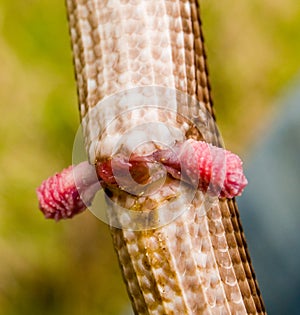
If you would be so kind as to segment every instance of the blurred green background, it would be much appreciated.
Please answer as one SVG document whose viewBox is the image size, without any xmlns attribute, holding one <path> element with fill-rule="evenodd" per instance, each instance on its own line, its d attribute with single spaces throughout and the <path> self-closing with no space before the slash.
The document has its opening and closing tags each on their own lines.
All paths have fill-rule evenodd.
<svg viewBox="0 0 300 315">
<path fill-rule="evenodd" d="M 64 1 L 40 1 L 36 0 L 18 1 L 0 0 L 0 99 L 1 103 L 0 178 L 0 314 L 10 315 L 49 314 L 66 315 L 121 314 L 126 311 L 128 300 L 116 260 L 107 226 L 89 212 L 80 215 L 72 220 L 57 223 L 45 220 L 38 209 L 35 190 L 42 180 L 71 163 L 72 144 L 79 122 L 74 76 Z M 277 111 L 274 100 L 300 70 L 300 7 L 298 1 L 292 0 L 213 1 L 202 0 L 202 13 L 209 65 L 217 118 L 227 147 L 247 158 L 247 151 L 269 127 L 273 117 Z"/>
</svg>

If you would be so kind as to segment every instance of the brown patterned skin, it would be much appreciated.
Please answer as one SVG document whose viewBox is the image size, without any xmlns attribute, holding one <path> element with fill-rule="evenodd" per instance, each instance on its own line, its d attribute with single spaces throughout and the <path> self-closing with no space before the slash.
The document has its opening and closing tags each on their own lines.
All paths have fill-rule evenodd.
<svg viewBox="0 0 300 315">
<path fill-rule="evenodd" d="M 201 28 L 198 3 L 194 0 L 158 0 L 154 1 L 138 0 L 66 0 L 74 58 L 80 110 L 90 162 L 111 154 L 110 141 L 105 142 L 105 138 L 118 140 L 120 127 L 127 129 L 133 122 L 130 114 L 105 132 L 103 144 L 99 150 L 95 150 L 95 143 L 99 134 L 103 131 L 109 117 L 118 114 L 122 108 L 119 103 L 114 107 L 92 112 L 92 108 L 101 100 L 114 93 L 131 88 L 154 85 L 176 89 L 199 101 L 197 107 L 192 103 L 187 105 L 177 104 L 177 112 L 187 117 L 193 117 L 195 122 L 203 120 L 203 114 L 206 110 L 214 117 Z M 111 227 L 111 231 L 113 240 L 126 286 L 136 314 L 265 314 L 265 310 L 250 259 L 235 200 L 222 199 L 214 203 L 207 212 L 203 212 L 201 207 L 204 196 L 199 190 L 191 203 L 191 207 L 175 220 L 165 226 L 150 230 L 133 231 Z M 202 135 L 194 132 L 192 127 L 183 127 L 182 121 L 167 114 L 159 117 L 159 113 L 154 109 L 150 116 L 169 122 L 189 136 L 200 139 L 203 135 L 207 141 L 217 145 L 221 145 L 220 137 L 213 123 L 209 123 L 206 134 Z M 145 206 L 144 199 L 132 196 L 123 191 L 107 191 L 111 199 L 122 205 Z M 161 190 L 169 188 L 174 184 L 171 179 Z M 147 112 L 140 112 L 140 119 L 146 119 Z M 121 220 L 119 216 L 110 220 Z"/>
</svg>

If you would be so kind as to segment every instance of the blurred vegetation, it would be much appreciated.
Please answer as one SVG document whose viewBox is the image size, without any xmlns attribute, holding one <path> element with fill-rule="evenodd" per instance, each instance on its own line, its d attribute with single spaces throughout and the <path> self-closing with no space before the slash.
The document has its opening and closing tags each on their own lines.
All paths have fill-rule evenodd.
<svg viewBox="0 0 300 315">
<path fill-rule="evenodd" d="M 237 1 L 227 0 L 229 1 L 202 1 L 203 5 L 204 27 L 208 58 L 218 122 L 227 146 L 239 152 L 243 151 L 269 128 L 269 124 L 277 110 L 274 106 L 275 101 L 281 92 L 299 72 L 300 66 L 300 7 L 298 2 L 291 0 Z"/>
<path fill-rule="evenodd" d="M 108 228 L 88 212 L 66 222 L 57 223 L 46 221 L 38 211 L 35 189 L 46 177 L 70 164 L 73 140 L 79 121 L 75 86 L 64 1 L 40 1 L 36 0 L 18 1 L 1 0 L 0 5 L 0 98 L 1 102 L 0 179 L 0 306 L 1 314 L 11 315 L 54 314 L 62 315 L 67 314 L 79 315 L 88 314 L 120 314 L 128 301 L 111 243 Z M 241 153 L 268 128 L 269 117 L 275 113 L 273 102 L 279 92 L 297 73 L 300 67 L 300 7 L 297 1 L 292 0 L 214 1 L 202 0 L 202 13 L 217 119 L 227 146 Z"/>
</svg>

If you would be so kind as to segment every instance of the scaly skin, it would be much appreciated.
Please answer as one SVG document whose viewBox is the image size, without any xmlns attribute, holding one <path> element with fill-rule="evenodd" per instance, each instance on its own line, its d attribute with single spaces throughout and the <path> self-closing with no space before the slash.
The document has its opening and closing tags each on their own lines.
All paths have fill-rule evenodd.
<svg viewBox="0 0 300 315">
<path fill-rule="evenodd" d="M 158 0 L 154 1 L 138 0 L 66 0 L 67 6 L 79 99 L 80 110 L 87 152 L 91 163 L 111 157 L 114 149 L 113 145 L 122 139 L 122 133 L 141 121 L 147 123 L 157 121 L 170 125 L 187 137 L 221 146 L 221 140 L 213 120 L 207 120 L 208 113 L 214 118 L 198 6 L 196 0 Z M 264 314 L 265 310 L 248 253 L 245 239 L 239 219 L 237 206 L 234 199 L 221 199 L 204 212 L 202 207 L 205 196 L 199 189 L 187 210 L 167 225 L 148 230 L 135 231 L 111 227 L 111 232 L 125 282 L 136 314 Z M 115 93 L 137 87 L 138 91 L 146 86 L 157 86 L 179 91 L 197 102 L 176 102 L 171 111 L 162 112 L 156 108 L 142 108 L 132 113 L 130 105 L 117 98 L 112 106 L 96 106 L 98 102 Z M 147 199 L 129 194 L 118 189 L 106 189 L 111 202 L 108 211 L 112 226 L 117 222 L 121 227 L 124 222 L 122 215 L 113 216 L 117 204 L 132 209 L 155 209 L 178 195 L 176 179 L 168 179 L 158 192 Z M 180 117 L 188 118 L 196 124 L 203 124 L 204 128 L 197 132 Z M 145 137 L 156 129 L 144 130 Z M 173 111 L 181 115 L 174 118 Z M 147 148 L 149 155 L 154 148 Z M 166 107 L 165 102 L 159 106 Z M 112 122 L 113 117 L 119 118 Z M 101 136 L 100 147 L 98 141 Z"/>
</svg>

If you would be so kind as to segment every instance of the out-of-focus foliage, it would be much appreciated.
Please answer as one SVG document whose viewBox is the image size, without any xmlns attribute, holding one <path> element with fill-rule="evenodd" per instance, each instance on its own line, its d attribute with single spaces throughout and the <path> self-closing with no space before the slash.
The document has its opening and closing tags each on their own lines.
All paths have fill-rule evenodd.
<svg viewBox="0 0 300 315">
<path fill-rule="evenodd" d="M 300 4 L 293 0 L 235 1 L 203 1 L 204 28 L 207 45 L 209 66 L 211 75 L 213 94 L 217 111 L 218 123 L 221 128 L 225 141 L 230 147 L 239 151 L 244 149 L 269 128 L 268 123 L 277 109 L 273 105 L 282 88 L 286 86 L 299 71 L 300 65 Z"/>
<path fill-rule="evenodd" d="M 0 5 L 0 99 L 1 103 L 0 176 L 0 306 L 1 314 L 11 315 L 54 314 L 60 315 L 69 314 L 77 315 L 90 314 L 120 314 L 128 301 L 111 243 L 108 228 L 88 212 L 69 221 L 57 223 L 46 221 L 38 211 L 35 190 L 42 180 L 70 163 L 73 140 L 79 121 L 76 105 L 76 93 L 64 1 L 40 1 L 36 0 L 20 1 L 1 0 Z M 202 0 L 202 11 L 213 92 L 218 121 L 226 143 L 231 148 L 246 151 L 247 147 L 266 128 L 269 116 L 274 112 L 273 102 L 279 91 L 300 69 L 300 8 L 297 1 L 292 0 L 214 1 Z"/>
</svg>

